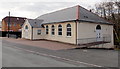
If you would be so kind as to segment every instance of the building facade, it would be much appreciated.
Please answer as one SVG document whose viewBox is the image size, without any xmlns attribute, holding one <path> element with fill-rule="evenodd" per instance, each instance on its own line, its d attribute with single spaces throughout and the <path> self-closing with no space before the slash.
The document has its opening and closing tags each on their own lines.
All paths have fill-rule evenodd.
<svg viewBox="0 0 120 69">
<path fill-rule="evenodd" d="M 10 23 L 8 24 L 9 21 L 9 17 L 7 15 L 6 17 L 2 19 L 2 31 L 8 31 L 8 30 L 9 29 L 10 32 L 11 31 L 15 31 L 13 32 L 20 31 L 21 31 L 22 26 L 24 23 L 26 18 L 18 17 L 16 17 L 10 16 Z M 9 28 L 8 27 L 8 26 L 9 24 Z"/>
<path fill-rule="evenodd" d="M 94 47 L 102 48 L 100 47 L 108 48 L 112 48 L 114 47 L 113 40 L 113 24 L 101 18 L 95 14 L 78 5 L 79 6 L 76 6 L 68 8 L 54 12 L 47 14 L 42 15 L 35 19 L 27 19 L 25 22 L 25 23 L 22 28 L 22 38 L 33 40 L 40 39 L 44 39 L 49 40 L 62 42 L 67 43 L 78 45 L 83 46 L 81 45 L 86 45 L 87 47 L 88 43 L 91 48 L 90 44 L 93 44 Z M 32 25 L 33 24 L 35 25 Z"/>
</svg>

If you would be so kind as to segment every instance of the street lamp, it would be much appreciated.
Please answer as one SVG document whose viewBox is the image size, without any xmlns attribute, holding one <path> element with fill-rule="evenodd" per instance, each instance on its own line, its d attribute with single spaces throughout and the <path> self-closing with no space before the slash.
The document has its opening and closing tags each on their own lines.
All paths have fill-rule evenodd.
<svg viewBox="0 0 120 69">
<path fill-rule="evenodd" d="M 9 30 L 10 18 L 10 13 L 9 11 L 8 23 L 8 39 L 9 37 Z"/>
</svg>

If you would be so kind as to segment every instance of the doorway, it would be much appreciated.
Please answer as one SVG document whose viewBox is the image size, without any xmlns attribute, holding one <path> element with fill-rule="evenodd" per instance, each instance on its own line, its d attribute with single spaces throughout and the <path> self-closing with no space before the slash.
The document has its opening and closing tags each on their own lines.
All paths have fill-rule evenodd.
<svg viewBox="0 0 120 69">
<path fill-rule="evenodd" d="M 102 38 L 101 27 L 102 26 L 98 25 L 96 27 L 96 40 L 98 41 L 102 41 Z"/>
</svg>

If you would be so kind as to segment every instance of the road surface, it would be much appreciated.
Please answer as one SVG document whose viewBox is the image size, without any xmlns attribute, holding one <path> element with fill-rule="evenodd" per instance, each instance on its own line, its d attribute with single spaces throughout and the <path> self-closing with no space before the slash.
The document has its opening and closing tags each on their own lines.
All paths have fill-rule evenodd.
<svg viewBox="0 0 120 69">
<path fill-rule="evenodd" d="M 60 61 L 58 61 L 49 57 L 47 57 L 39 55 L 29 52 L 19 49 L 13 48 L 15 47 L 10 47 L 10 45 L 6 44 L 4 44 L 2 48 L 2 58 L 3 56 L 2 61 L 3 61 L 2 66 L 5 67 L 86 67 L 83 65 L 82 64 L 77 66 L 78 65 L 75 65 L 67 63 Z"/>
<path fill-rule="evenodd" d="M 23 45 L 21 44 L 13 43 L 3 40 L 2 43 L 2 61 L 3 61 L 2 65 L 5 67 L 118 67 L 118 51 L 113 50 L 109 50 L 93 49 L 80 49 L 64 50 L 59 50 L 57 51 L 45 49 L 32 46 Z"/>
</svg>

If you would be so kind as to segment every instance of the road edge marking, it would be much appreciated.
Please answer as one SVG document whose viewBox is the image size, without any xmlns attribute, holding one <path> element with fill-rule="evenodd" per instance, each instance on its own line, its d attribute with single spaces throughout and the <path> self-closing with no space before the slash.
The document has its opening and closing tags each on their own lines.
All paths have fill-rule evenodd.
<svg viewBox="0 0 120 69">
<path fill-rule="evenodd" d="M 69 59 L 56 56 L 47 54 L 34 51 L 28 50 L 29 49 L 25 49 L 18 47 L 14 46 L 14 48 L 15 48 L 29 52 L 34 53 L 39 55 L 46 56 L 54 58 L 61 59 L 63 60 L 75 62 L 81 64 L 92 66 L 97 67 L 102 67 L 104 66 L 95 65 L 97 64 L 92 64 L 84 62 L 73 60 Z"/>
</svg>

